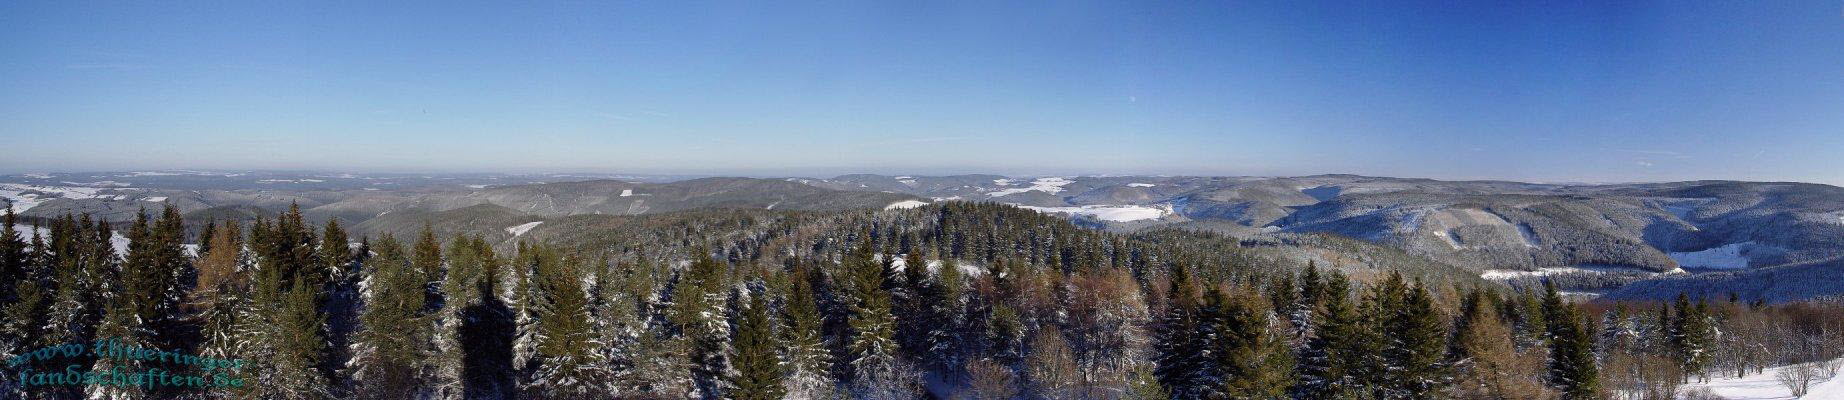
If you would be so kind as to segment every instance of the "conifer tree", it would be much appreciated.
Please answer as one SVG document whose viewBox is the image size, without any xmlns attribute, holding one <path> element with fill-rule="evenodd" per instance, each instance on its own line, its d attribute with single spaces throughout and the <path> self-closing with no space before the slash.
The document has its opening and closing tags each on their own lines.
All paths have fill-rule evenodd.
<svg viewBox="0 0 1844 400">
<path fill-rule="evenodd" d="M 959 375 L 951 371 L 965 364 L 963 353 L 966 349 L 961 334 L 965 328 L 966 286 L 964 275 L 957 263 L 949 259 L 943 261 L 932 280 L 928 281 L 923 290 L 922 312 L 925 317 L 926 336 L 924 340 L 926 347 L 923 359 L 928 362 L 931 368 L 942 371 L 949 371 L 950 376 Z"/>
<path fill-rule="evenodd" d="M 1350 289 L 1348 278 L 1335 271 L 1328 276 L 1325 294 L 1318 309 L 1316 334 L 1309 339 L 1300 364 L 1300 379 L 1298 391 L 1305 398 L 1347 398 L 1361 395 L 1371 384 L 1372 357 L 1380 351 L 1378 335 L 1365 321 L 1358 308 L 1349 297 Z"/>
<path fill-rule="evenodd" d="M 17 217 L 9 205 L 0 218 L 0 282 L 17 282 L 26 278 L 28 245 L 25 239 L 17 230 Z M 0 309 L 13 303 L 17 297 L 11 285 L 0 285 Z"/>
<path fill-rule="evenodd" d="M 1459 320 L 1452 359 L 1455 373 L 1454 397 L 1468 399 L 1508 399 L 1548 397 L 1543 387 L 1529 377 L 1537 375 L 1526 370 L 1516 351 L 1511 331 L 1498 315 L 1496 308 L 1490 305 L 1480 289 L 1469 292 Z"/>
<path fill-rule="evenodd" d="M 1686 294 L 1680 293 L 1673 304 L 1672 309 L 1676 311 L 1669 318 L 1669 342 L 1671 354 L 1677 361 L 1686 377 L 1695 376 L 1701 379 L 1707 379 L 1706 367 L 1710 358 L 1709 348 L 1713 345 L 1714 335 L 1712 322 L 1701 299 L 1693 305 Z"/>
<path fill-rule="evenodd" d="M 538 267 L 538 275 L 533 279 L 543 286 L 544 297 L 540 306 L 541 314 L 537 335 L 537 367 L 532 380 L 527 386 L 527 393 L 541 398 L 597 398 L 610 396 L 612 374 L 606 368 L 606 362 L 599 350 L 601 346 L 591 322 L 587 293 L 582 285 L 581 261 L 573 257 L 565 258 L 546 257 Z"/>
<path fill-rule="evenodd" d="M 892 314 L 889 292 L 885 288 L 888 268 L 873 257 L 872 247 L 867 241 L 860 245 L 847 264 L 850 304 L 849 326 L 851 335 L 848 344 L 851 374 L 855 395 L 863 397 L 886 397 L 907 391 L 909 383 L 897 357 L 898 345 L 895 340 L 896 319 Z"/>
<path fill-rule="evenodd" d="M 801 266 L 796 268 L 791 274 L 788 294 L 784 300 L 783 342 L 786 349 L 785 355 L 787 395 L 796 398 L 832 398 L 836 388 L 831 381 L 830 372 L 834 367 L 822 334 L 823 322 L 813 288 L 813 282 L 818 276 Z"/>
<path fill-rule="evenodd" d="M 1599 395 L 1598 373 L 1593 347 L 1593 334 L 1587 326 L 1587 321 L 1579 307 L 1562 301 L 1553 283 L 1548 283 L 1545 288 L 1544 305 L 1551 338 L 1550 343 L 1549 381 L 1568 399 L 1592 399 Z"/>
<path fill-rule="evenodd" d="M 1165 308 L 1155 332 L 1154 347 L 1156 353 L 1154 374 L 1162 387 L 1176 397 L 1196 397 L 1198 388 L 1193 379 L 1200 369 L 1198 357 L 1201 349 L 1194 347 L 1198 342 L 1194 337 L 1198 329 L 1199 309 L 1194 296 L 1198 290 L 1186 268 L 1181 264 L 1174 266 L 1171 273 Z"/>
<path fill-rule="evenodd" d="M 321 293 L 316 297 L 321 309 L 325 314 L 325 326 L 323 330 L 326 341 L 325 351 L 320 369 L 329 374 L 328 379 L 337 390 L 351 385 L 338 381 L 342 376 L 337 372 L 351 360 L 350 350 L 354 332 L 360 328 L 358 319 L 361 303 L 359 284 L 364 278 L 361 268 L 361 256 L 368 252 L 368 248 L 360 248 L 356 255 L 349 237 L 337 218 L 328 220 L 322 229 L 316 257 L 321 264 L 314 275 L 325 277 L 327 281 L 320 285 Z"/>
<path fill-rule="evenodd" d="M 137 214 L 127 236 L 130 242 L 127 255 L 121 266 L 121 290 L 107 305 L 103 320 L 97 329 L 97 338 L 112 345 L 127 348 L 161 348 L 154 326 L 148 323 L 159 317 L 156 313 L 160 281 L 158 277 L 155 233 L 144 210 Z M 138 386 L 97 385 L 86 388 L 89 398 L 145 397 L 154 395 L 150 388 Z M 154 365 L 146 360 L 118 357 L 99 357 L 92 371 L 108 371 L 118 368 L 134 371 L 143 370 Z"/>
<path fill-rule="evenodd" d="M 289 290 L 275 320 L 277 324 L 274 329 L 277 346 L 268 366 L 273 372 L 263 383 L 270 386 L 253 388 L 257 397 L 288 399 L 323 399 L 333 397 L 325 375 L 318 370 L 325 353 L 325 342 L 320 335 L 320 330 L 325 321 L 316 304 L 316 291 L 310 288 L 311 280 L 299 280 Z"/>
<path fill-rule="evenodd" d="M 425 223 L 412 250 L 412 266 L 421 276 L 425 293 L 424 312 L 431 312 L 440 308 L 443 302 L 441 288 L 443 269 L 443 258 L 439 240 L 436 237 L 432 227 L 429 223 Z"/>
<path fill-rule="evenodd" d="M 1262 299 L 1252 291 L 1240 290 L 1234 296 L 1220 289 L 1210 291 L 1208 299 L 1210 314 L 1204 317 L 1209 339 L 1202 344 L 1211 359 L 1207 365 L 1215 370 L 1207 374 L 1215 380 L 1210 387 L 1205 389 L 1215 397 L 1234 398 L 1281 398 L 1292 382 L 1293 361 L 1283 335 L 1275 329 L 1277 321 L 1271 320 Z"/>
<path fill-rule="evenodd" d="M 228 223 L 213 225 L 215 232 L 201 237 L 210 237 L 210 246 L 202 246 L 203 252 L 197 263 L 198 275 L 197 282 L 188 295 L 188 307 L 192 309 L 193 322 L 199 331 L 200 344 L 196 351 L 199 355 L 229 359 L 238 357 L 241 351 L 242 338 L 237 330 L 239 316 L 248 305 L 248 282 L 245 273 L 251 260 L 243 249 L 242 234 L 238 224 Z"/>
<path fill-rule="evenodd" d="M 727 383 L 724 379 L 731 367 L 726 355 L 730 353 L 729 294 L 730 290 L 725 266 L 712 258 L 708 252 L 700 251 L 700 255 L 692 262 L 675 288 L 672 308 L 673 322 L 679 326 L 690 348 L 689 353 L 692 365 L 691 377 L 700 397 L 721 397 Z"/>
<path fill-rule="evenodd" d="M 745 400 L 764 400 L 781 399 L 786 392 L 783 382 L 783 371 L 776 355 L 774 336 L 765 293 L 752 296 L 749 305 L 743 312 L 733 339 L 734 354 L 732 358 L 737 371 L 731 380 L 730 398 Z"/>
<path fill-rule="evenodd" d="M 1376 327 L 1378 331 L 1385 332 L 1381 356 L 1383 365 L 1379 379 L 1386 397 L 1426 398 L 1442 391 L 1448 379 L 1445 360 L 1447 332 L 1427 290 L 1418 282 L 1411 286 L 1406 283 L 1400 273 L 1393 273 L 1372 293 L 1370 315 L 1378 318 Z"/>
<path fill-rule="evenodd" d="M 365 307 L 359 318 L 363 328 L 355 335 L 351 353 L 353 357 L 347 365 L 354 387 L 354 394 L 362 398 L 407 398 L 423 394 L 426 382 L 423 369 L 427 363 L 427 345 L 431 342 L 425 316 L 420 314 L 424 304 L 423 275 L 411 266 L 402 246 L 395 238 L 387 234 L 376 243 L 377 255 L 366 265 L 370 273 L 365 286 Z"/>
</svg>

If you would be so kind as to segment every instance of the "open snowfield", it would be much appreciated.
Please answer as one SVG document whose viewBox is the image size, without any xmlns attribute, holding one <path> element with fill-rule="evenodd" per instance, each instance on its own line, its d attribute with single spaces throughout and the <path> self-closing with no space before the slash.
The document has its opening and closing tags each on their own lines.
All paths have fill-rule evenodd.
<svg viewBox="0 0 1844 400">
<path fill-rule="evenodd" d="M 916 200 L 904 200 L 887 205 L 883 210 L 902 209 L 910 209 L 919 207 L 929 204 L 927 202 Z"/>
<path fill-rule="evenodd" d="M 1742 253 L 1748 248 L 1754 246 L 1755 242 L 1741 242 L 1694 252 L 1675 252 L 1667 254 L 1681 266 L 1703 268 L 1738 269 L 1747 268 L 1750 260 Z"/>
<path fill-rule="evenodd" d="M 505 228 L 505 231 L 516 237 L 520 236 L 543 223 L 543 221 L 536 221 L 532 222 L 526 223 Z"/>
<path fill-rule="evenodd" d="M 99 197 L 98 192 L 109 188 L 66 186 L 53 186 L 26 184 L 0 183 L 0 198 L 4 198 L 12 204 L 15 212 L 23 212 L 44 202 L 56 198 L 83 199 Z"/>
<path fill-rule="evenodd" d="M 1090 216 L 1104 221 L 1119 222 L 1124 222 L 1162 218 L 1171 212 L 1167 209 L 1134 205 L 1090 205 L 1074 207 L 1054 207 L 1020 206 L 1018 207 L 1044 213 L 1064 213 Z"/>
<path fill-rule="evenodd" d="M 1685 385 L 1680 389 L 1680 393 L 1689 393 L 1707 388 L 1711 393 L 1725 399 L 1736 400 L 1777 400 L 1804 399 L 1811 400 L 1822 399 L 1827 400 L 1844 399 L 1844 374 L 1839 374 L 1828 379 L 1814 383 L 1809 387 L 1809 391 L 1804 397 L 1793 397 L 1790 389 L 1778 381 L 1777 374 L 1787 366 L 1766 369 L 1760 374 L 1747 375 L 1741 378 L 1727 377 L 1713 377 L 1709 383 L 1693 383 Z"/>
<path fill-rule="evenodd" d="M 1069 179 L 1058 177 L 1050 177 L 1048 178 L 1039 178 L 1033 181 L 1031 186 L 1022 188 L 1011 188 L 999 190 L 988 193 L 988 197 L 999 197 L 1008 195 L 1033 191 L 1039 191 L 1051 194 L 1061 193 L 1064 186 L 1075 182 Z M 993 183 L 1003 186 L 1008 186 L 1013 183 L 1006 179 L 998 179 Z"/>
<path fill-rule="evenodd" d="M 1570 266 L 1572 267 L 1544 267 L 1533 271 L 1500 269 L 1489 269 L 1482 271 L 1481 278 L 1489 280 L 1507 280 L 1531 277 L 1541 277 L 1562 274 L 1572 274 L 1576 273 L 1591 274 L 1620 273 L 1624 272 L 1665 275 L 1685 272 L 1680 269 L 1661 273 L 1657 273 L 1635 268 L 1613 267 Z"/>
</svg>

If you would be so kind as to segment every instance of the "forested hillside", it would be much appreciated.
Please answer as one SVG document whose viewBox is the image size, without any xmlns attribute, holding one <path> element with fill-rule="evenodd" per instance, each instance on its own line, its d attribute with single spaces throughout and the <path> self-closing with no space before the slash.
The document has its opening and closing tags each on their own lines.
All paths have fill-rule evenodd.
<svg viewBox="0 0 1844 400">
<path fill-rule="evenodd" d="M 7 358 L 3 391 L 21 398 L 132 397 L 237 398 L 980 398 L 1669 398 L 1684 381 L 1834 359 L 1844 348 L 1844 315 L 1836 305 L 1809 302 L 1770 306 L 1733 298 L 1679 298 L 1673 303 L 1574 304 L 1553 288 L 1520 291 L 1482 280 L 1462 269 L 1355 240 L 1309 235 L 1247 243 L 1208 233 L 1163 228 L 1128 235 L 1083 229 L 1065 219 L 1005 205 L 951 202 L 912 209 L 828 212 L 711 210 L 636 216 L 579 215 L 551 219 L 517 234 L 498 230 L 510 221 L 489 210 L 465 215 L 492 220 L 486 229 L 464 224 L 354 236 L 336 220 L 311 226 L 298 209 L 246 223 L 208 221 L 190 228 L 177 208 L 141 215 L 121 229 L 85 216 L 56 217 L 35 230 L 8 213 L 0 238 L 1 355 Z M 161 361 L 41 351 L 70 343 L 92 344 L 107 339 L 135 347 L 245 362 L 213 369 Z M 235 379 L 236 386 L 110 385 L 59 378 L 158 370 L 184 377 Z"/>
</svg>

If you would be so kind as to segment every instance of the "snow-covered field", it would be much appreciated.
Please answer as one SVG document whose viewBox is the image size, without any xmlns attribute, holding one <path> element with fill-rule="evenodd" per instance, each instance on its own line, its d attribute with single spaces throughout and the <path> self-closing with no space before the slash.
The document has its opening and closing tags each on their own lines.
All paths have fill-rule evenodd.
<svg viewBox="0 0 1844 400">
<path fill-rule="evenodd" d="M 1839 374 L 1828 379 L 1813 383 L 1809 388 L 1809 392 L 1803 397 L 1793 397 L 1790 389 L 1778 381 L 1777 375 L 1781 370 L 1792 367 L 1784 366 L 1765 369 L 1763 373 L 1747 375 L 1741 378 L 1731 376 L 1717 377 L 1713 376 L 1709 383 L 1693 383 L 1685 385 L 1680 389 L 1680 394 L 1707 389 L 1710 393 L 1725 399 L 1736 400 L 1824 399 L 1844 399 L 1844 374 Z"/>
<path fill-rule="evenodd" d="M 923 206 L 928 204 L 927 202 L 916 200 L 904 200 L 887 205 L 883 210 L 902 209 L 909 209 Z"/>
<path fill-rule="evenodd" d="M 102 197 L 97 193 L 111 188 L 68 186 L 53 186 L 26 184 L 0 183 L 0 197 L 12 203 L 14 212 L 24 212 L 46 201 L 56 198 L 83 199 Z"/>
<path fill-rule="evenodd" d="M 1121 222 L 1161 218 L 1171 213 L 1170 209 L 1133 205 L 1089 205 L 1074 207 L 1054 207 L 1020 206 L 1018 207 L 1044 213 L 1064 213 L 1090 216 L 1104 221 Z"/>
<path fill-rule="evenodd" d="M 1684 273 L 1681 269 L 1660 273 L 1655 273 L 1635 268 L 1611 267 L 1596 267 L 1572 266 L 1570 267 L 1548 267 L 1540 268 L 1534 271 L 1499 269 L 1489 269 L 1482 271 L 1481 278 L 1489 280 L 1507 280 L 1531 277 L 1541 277 L 1553 275 L 1575 273 L 1598 274 L 1628 272 L 1652 274 L 1667 274 Z"/>
<path fill-rule="evenodd" d="M 505 228 L 505 231 L 515 236 L 515 237 L 520 236 L 543 223 L 543 221 L 535 221 Z"/>
<path fill-rule="evenodd" d="M 1752 241 L 1732 244 L 1694 252 L 1675 252 L 1667 254 L 1681 266 L 1688 267 L 1734 269 L 1748 268 L 1749 259 L 1742 253 L 1756 244 Z"/>
<path fill-rule="evenodd" d="M 1066 178 L 1056 177 L 1050 177 L 1048 178 L 1039 178 L 1033 181 L 1031 186 L 1022 188 L 1011 188 L 999 190 L 988 193 L 988 197 L 999 197 L 1008 195 L 1033 191 L 1039 191 L 1051 194 L 1055 194 L 1063 191 L 1063 186 L 1075 182 Z M 993 182 L 1001 186 L 1008 186 L 1012 184 L 1009 179 L 998 179 Z"/>
</svg>

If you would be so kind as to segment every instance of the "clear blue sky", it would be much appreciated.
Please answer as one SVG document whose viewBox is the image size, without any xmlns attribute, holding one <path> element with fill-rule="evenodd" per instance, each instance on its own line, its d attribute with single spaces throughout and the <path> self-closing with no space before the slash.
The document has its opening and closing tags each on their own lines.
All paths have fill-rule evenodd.
<svg viewBox="0 0 1844 400">
<path fill-rule="evenodd" d="M 1194 2 L 1044 3 L 828 2 L 581 4 L 352 2 L 344 4 L 10 1 L 0 6 L 0 172 L 73 171 L 166 168 L 302 168 L 371 171 L 597 171 L 823 175 L 842 172 L 1140 173 L 1285 175 L 1327 173 L 1546 181 L 1647 181 L 1710 178 L 1844 183 L 1844 6 L 1835 1 L 1389 2 Z"/>
</svg>

